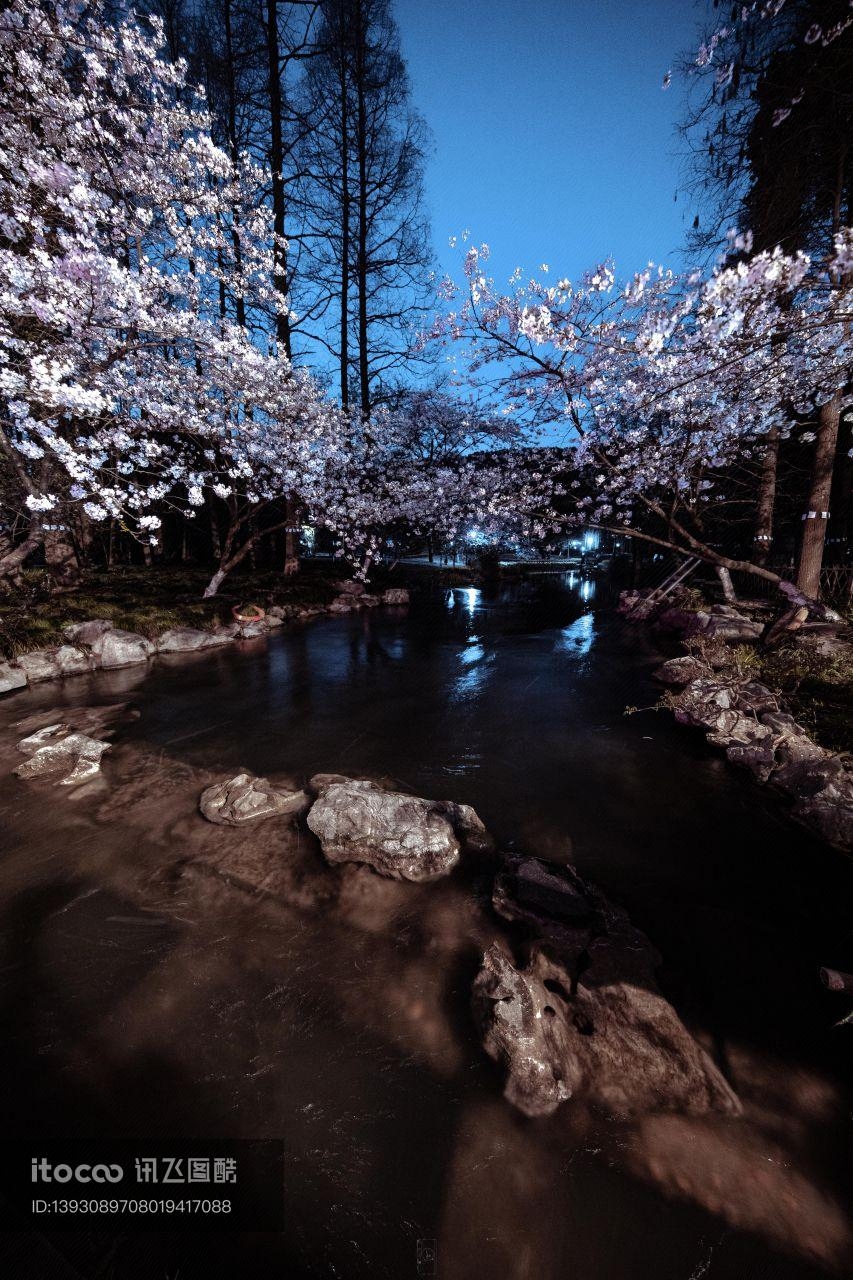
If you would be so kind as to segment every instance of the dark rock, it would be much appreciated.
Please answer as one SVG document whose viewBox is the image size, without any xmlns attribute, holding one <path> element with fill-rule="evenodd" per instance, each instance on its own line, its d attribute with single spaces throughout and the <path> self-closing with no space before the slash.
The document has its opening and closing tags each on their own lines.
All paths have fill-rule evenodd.
<svg viewBox="0 0 853 1280">
<path fill-rule="evenodd" d="M 810 794 L 802 794 L 794 806 L 794 815 L 818 831 L 820 835 L 835 847 L 846 852 L 853 852 L 853 773 L 846 769 L 840 769 L 832 778 L 827 778 L 824 786 Z"/>
<path fill-rule="evenodd" d="M 704 631 L 710 615 L 673 605 L 662 610 L 656 617 L 654 621 L 654 628 L 659 631 L 679 633 L 685 635 L 693 635 Z"/>
<path fill-rule="evenodd" d="M 761 716 L 767 713 L 779 712 L 779 696 L 766 686 L 756 681 L 749 681 L 736 687 L 736 706 L 743 712 Z"/>
<path fill-rule="evenodd" d="M 333 583 L 334 588 L 342 595 L 355 596 L 360 596 L 365 594 L 366 588 L 364 582 L 351 579 L 337 581 Z"/>
<path fill-rule="evenodd" d="M 240 624 L 236 622 L 232 622 L 215 627 L 211 634 L 217 644 L 224 644 L 240 638 L 242 629 Z"/>
<path fill-rule="evenodd" d="M 226 782 L 215 784 L 205 789 L 200 798 L 199 808 L 205 818 L 219 825 L 239 826 L 246 823 L 282 816 L 290 816 L 304 811 L 310 800 L 304 791 L 287 791 L 275 787 L 266 778 L 259 778 L 247 773 L 241 773 Z"/>
<path fill-rule="evenodd" d="M 708 674 L 706 665 L 700 660 L 691 656 L 685 656 L 667 660 L 653 673 L 656 680 L 666 685 L 675 687 L 685 685 Z"/>
<path fill-rule="evenodd" d="M 298 606 L 292 605 L 274 605 L 267 611 L 266 620 L 270 628 L 279 627 L 300 616 L 300 610 Z"/>
<path fill-rule="evenodd" d="M 506 1097 L 529 1116 L 548 1114 L 572 1095 L 621 1118 L 653 1110 L 720 1111 L 737 1114 L 741 1105 L 713 1063 L 691 1036 L 657 987 L 653 974 L 660 959 L 643 934 L 632 926 L 626 914 L 580 878 L 573 868 L 546 864 L 536 859 L 512 858 L 496 882 L 494 904 L 501 915 L 524 925 L 531 938 L 527 963 L 519 967 L 497 943 L 487 950 L 473 991 L 473 1007 L 487 1053 L 507 1068 Z"/>
<path fill-rule="evenodd" d="M 604 917 L 601 906 L 571 867 L 530 858 L 510 857 L 505 859 L 494 885 L 493 904 L 498 914 L 509 921 L 522 922 L 534 929 L 539 937 L 546 937 L 577 954 L 587 945 L 593 931 L 600 931 L 604 926 Z"/>
<path fill-rule="evenodd" d="M 494 840 L 477 814 L 471 806 L 450 801 L 434 802 L 445 814 L 450 822 L 465 851 L 477 854 L 490 854 L 496 849 Z"/>
<path fill-rule="evenodd" d="M 811 643 L 814 652 L 820 656 L 832 659 L 853 662 L 853 645 L 850 641 L 830 632 L 814 636 Z"/>
<path fill-rule="evenodd" d="M 408 605 L 410 602 L 410 595 L 408 590 L 404 588 L 389 588 L 383 592 L 381 599 L 383 604 L 396 606 L 403 605 Z"/>
<path fill-rule="evenodd" d="M 773 776 L 773 784 L 791 794 L 807 797 L 815 796 L 827 787 L 840 783 L 846 767 L 840 757 L 821 752 L 819 758 L 794 760 L 776 770 Z"/>
</svg>

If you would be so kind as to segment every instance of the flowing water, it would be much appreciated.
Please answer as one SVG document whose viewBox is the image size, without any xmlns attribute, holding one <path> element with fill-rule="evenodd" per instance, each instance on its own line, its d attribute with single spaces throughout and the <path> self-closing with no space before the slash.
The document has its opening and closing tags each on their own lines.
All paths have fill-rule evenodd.
<svg viewBox="0 0 853 1280">
<path fill-rule="evenodd" d="M 53 1237 L 50 1266 L 21 1241 L 9 1243 L 10 1274 L 146 1277 L 222 1275 L 395 1280 L 434 1274 L 445 1280 L 781 1280 L 850 1273 L 851 1028 L 833 1028 L 849 1007 L 818 984 L 819 964 L 852 968 L 851 864 L 790 823 L 777 799 L 728 767 L 701 739 L 653 709 L 655 641 L 597 604 L 595 582 L 545 577 L 488 593 L 472 587 L 436 591 L 409 610 L 362 611 L 207 654 L 25 690 L 0 702 L 0 803 L 5 834 L 0 883 L 4 951 L 0 995 L 4 1024 L 2 1114 L 6 1134 L 277 1137 L 286 1145 L 286 1208 L 281 1234 L 182 1246 L 158 1237 Z M 655 1115 L 621 1125 L 588 1115 L 571 1101 L 550 1118 L 527 1121 L 502 1100 L 500 1074 L 480 1051 L 467 1006 L 489 909 L 463 874 L 431 887 L 354 879 L 349 900 L 325 911 L 322 887 L 332 881 L 309 837 L 269 822 L 248 833 L 211 827 L 195 811 L 201 787 L 241 769 L 302 782 L 318 771 L 374 777 L 418 794 L 472 804 L 501 844 L 576 866 L 626 908 L 663 954 L 660 985 L 744 1099 L 743 1118 Z M 11 776 L 20 720 L 49 723 L 55 709 L 124 702 L 100 782 L 76 794 Z"/>
</svg>

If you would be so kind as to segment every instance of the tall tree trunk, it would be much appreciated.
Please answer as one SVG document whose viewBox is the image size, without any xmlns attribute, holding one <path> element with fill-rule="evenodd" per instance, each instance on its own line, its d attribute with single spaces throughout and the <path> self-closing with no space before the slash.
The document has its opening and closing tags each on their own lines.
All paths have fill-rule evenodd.
<svg viewBox="0 0 853 1280">
<path fill-rule="evenodd" d="M 341 258 L 340 375 L 341 405 L 346 410 L 349 404 L 349 300 L 350 242 L 349 137 L 348 89 L 345 52 L 343 47 L 340 52 L 339 71 L 339 89 L 341 97 L 341 166 L 342 188 L 341 215 Z"/>
<path fill-rule="evenodd" d="M 222 542 L 218 520 L 215 507 L 215 500 L 208 495 L 207 502 L 210 525 L 211 539 L 214 557 L 218 560 L 221 558 L 222 550 Z"/>
<path fill-rule="evenodd" d="M 292 576 L 299 572 L 300 568 L 299 547 L 299 532 L 297 524 L 300 513 L 300 508 L 297 500 L 288 496 L 285 507 L 286 526 L 285 531 L 285 553 L 283 571 L 285 576 Z"/>
<path fill-rule="evenodd" d="M 229 146 L 232 162 L 237 165 L 239 158 L 239 152 L 237 136 L 237 113 L 235 71 L 233 52 L 232 19 L 231 0 L 224 0 L 224 17 L 226 56 L 226 70 L 228 101 L 228 122 Z M 231 236 L 235 257 L 235 266 L 239 276 L 242 272 L 242 255 L 239 232 L 239 216 L 236 208 L 233 212 Z M 235 296 L 236 319 L 239 325 L 244 328 L 246 324 L 245 298 L 238 292 Z"/>
<path fill-rule="evenodd" d="M 803 530 L 796 583 L 803 594 L 814 599 L 818 599 L 820 587 L 820 573 L 823 559 L 836 448 L 838 439 L 842 397 L 838 390 L 820 410 L 811 481 L 806 510 L 803 517 Z"/>
<path fill-rule="evenodd" d="M 798 564 L 797 585 L 804 594 L 817 599 L 820 591 L 820 576 L 827 533 L 835 457 L 839 436 L 842 395 L 837 389 L 831 399 L 821 407 L 813 462 L 811 482 L 806 509 L 803 518 L 803 533 Z M 842 202 L 846 179 L 846 163 L 847 149 L 846 138 L 842 137 L 839 145 L 832 222 L 833 235 L 838 232 L 841 222 Z M 835 282 L 840 288 L 845 282 L 840 276 Z"/>
<path fill-rule="evenodd" d="M 764 564 L 768 559 L 772 543 L 780 441 L 779 430 L 774 426 L 767 434 L 767 442 L 762 456 L 755 529 L 753 560 L 759 564 Z"/>
<path fill-rule="evenodd" d="M 365 35 L 361 1 L 356 0 L 355 13 L 355 71 L 357 103 L 358 222 L 357 231 L 358 347 L 360 396 L 360 407 L 366 417 L 370 411 L 370 399 L 368 345 L 367 252 L 367 139 L 365 81 Z"/>
<path fill-rule="evenodd" d="M 285 188 L 283 171 L 284 155 L 282 113 L 282 99 L 277 0 L 266 0 L 267 23 L 268 94 L 270 114 L 270 152 L 272 176 L 271 183 L 274 230 L 276 241 L 274 248 L 274 287 L 283 301 L 287 295 L 287 265 L 284 245 L 285 223 Z M 290 320 L 286 309 L 276 315 L 276 334 L 280 353 L 289 359 L 292 353 Z"/>
</svg>

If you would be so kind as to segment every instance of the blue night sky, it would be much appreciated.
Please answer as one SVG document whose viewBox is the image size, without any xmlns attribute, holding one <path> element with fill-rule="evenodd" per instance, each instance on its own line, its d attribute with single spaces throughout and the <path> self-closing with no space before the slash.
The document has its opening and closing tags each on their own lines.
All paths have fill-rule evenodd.
<svg viewBox="0 0 853 1280">
<path fill-rule="evenodd" d="M 396 0 L 395 10 L 412 82 L 414 103 L 432 128 L 436 148 L 427 171 L 427 195 L 432 217 L 434 243 L 442 268 L 460 277 L 460 252 L 448 249 L 448 238 L 469 228 L 475 243 L 488 242 L 492 250 L 491 272 L 501 284 L 517 265 L 531 272 L 547 262 L 553 274 L 574 276 L 612 254 L 622 276 L 652 260 L 674 264 L 694 211 L 683 194 L 674 202 L 680 166 L 675 126 L 681 111 L 682 91 L 677 79 L 666 93 L 660 87 L 665 72 L 685 50 L 694 48 L 708 8 L 704 0 L 508 0 Z"/>
</svg>

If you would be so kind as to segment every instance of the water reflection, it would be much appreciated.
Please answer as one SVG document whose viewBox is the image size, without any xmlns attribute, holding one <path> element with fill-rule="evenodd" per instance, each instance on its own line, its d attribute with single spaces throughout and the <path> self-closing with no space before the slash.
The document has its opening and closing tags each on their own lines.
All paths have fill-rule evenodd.
<svg viewBox="0 0 853 1280">
<path fill-rule="evenodd" d="M 469 665 L 482 659 L 485 651 L 476 636 L 472 636 L 464 649 L 460 652 L 460 659 L 464 664 Z"/>
<path fill-rule="evenodd" d="M 594 618 L 592 612 L 583 615 L 571 624 L 560 631 L 555 646 L 556 651 L 563 651 L 567 650 L 580 654 L 586 654 L 592 646 L 595 637 Z"/>
<path fill-rule="evenodd" d="M 487 655 L 485 649 L 478 636 L 472 635 L 459 651 L 459 660 L 466 670 L 453 682 L 452 701 L 463 701 L 481 692 L 488 676 L 494 659 L 494 653 Z"/>
<path fill-rule="evenodd" d="M 457 596 L 462 607 L 472 616 L 480 603 L 482 593 L 480 588 L 473 587 L 454 587 L 447 592 L 446 603 L 448 610 L 453 610 L 457 603 Z"/>
</svg>

